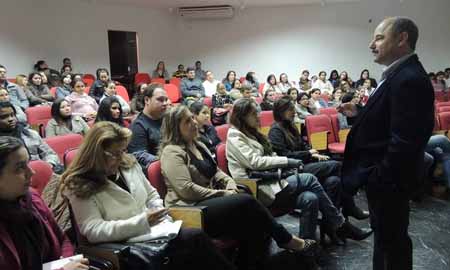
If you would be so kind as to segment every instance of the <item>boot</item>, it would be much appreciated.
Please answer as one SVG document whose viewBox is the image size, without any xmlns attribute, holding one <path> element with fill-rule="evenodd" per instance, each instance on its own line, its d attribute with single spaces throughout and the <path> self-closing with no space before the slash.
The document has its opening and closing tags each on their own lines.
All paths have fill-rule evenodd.
<svg viewBox="0 0 450 270">
<path fill-rule="evenodd" d="M 364 240 L 365 239 L 371 235 L 373 231 L 370 229 L 361 229 L 355 226 L 348 221 L 346 221 L 342 224 L 343 225 L 336 230 L 336 234 L 339 238 L 344 239 L 350 239 L 358 241 Z"/>
</svg>

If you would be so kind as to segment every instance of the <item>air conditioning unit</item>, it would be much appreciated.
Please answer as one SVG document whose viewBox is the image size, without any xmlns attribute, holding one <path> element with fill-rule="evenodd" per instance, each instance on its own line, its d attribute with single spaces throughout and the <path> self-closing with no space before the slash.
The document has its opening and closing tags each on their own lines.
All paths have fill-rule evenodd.
<svg viewBox="0 0 450 270">
<path fill-rule="evenodd" d="M 232 6 L 226 5 L 221 5 L 219 6 L 212 6 L 190 7 L 182 7 L 178 8 L 178 14 L 182 17 L 188 19 L 226 19 L 234 17 L 234 10 Z"/>
</svg>

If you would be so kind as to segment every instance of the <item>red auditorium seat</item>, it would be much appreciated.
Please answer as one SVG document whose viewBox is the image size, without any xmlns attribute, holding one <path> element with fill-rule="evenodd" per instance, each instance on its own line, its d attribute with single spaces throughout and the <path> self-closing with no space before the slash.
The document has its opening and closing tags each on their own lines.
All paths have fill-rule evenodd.
<svg viewBox="0 0 450 270">
<path fill-rule="evenodd" d="M 437 102 L 435 106 L 437 108 L 441 107 L 450 106 L 450 102 L 446 101 L 448 102 Z"/>
<path fill-rule="evenodd" d="M 50 94 L 51 92 L 52 96 L 56 98 L 56 93 L 57 87 L 51 87 L 50 90 Z"/>
<path fill-rule="evenodd" d="M 84 74 L 82 78 L 83 82 L 85 83 L 87 87 L 89 87 L 94 83 L 96 79 L 94 75 L 90 74 Z"/>
<path fill-rule="evenodd" d="M 51 179 L 53 173 L 52 168 L 50 164 L 44 161 L 40 160 L 33 160 L 35 161 L 30 161 L 29 164 L 30 168 L 34 171 L 34 175 L 32 176 L 31 183 L 31 187 L 37 191 L 39 195 L 41 195 L 45 187 Z"/>
<path fill-rule="evenodd" d="M 435 96 L 435 100 L 439 102 L 445 102 L 449 99 L 448 98 L 447 94 L 441 91 L 436 91 L 434 92 Z"/>
<path fill-rule="evenodd" d="M 265 84 L 266 83 L 260 83 L 259 86 L 258 90 L 261 95 L 263 95 L 263 91 Z"/>
<path fill-rule="evenodd" d="M 345 143 L 341 143 L 337 142 L 336 137 L 333 130 L 331 120 L 329 116 L 325 115 L 314 115 L 306 117 L 306 127 L 308 135 L 308 139 L 313 148 L 317 150 L 328 150 L 330 153 L 343 154 L 345 149 Z"/>
<path fill-rule="evenodd" d="M 245 83 L 244 82 L 246 79 L 246 77 L 240 77 L 239 80 L 241 83 Z"/>
<path fill-rule="evenodd" d="M 51 113 L 51 107 L 49 106 L 33 106 L 35 107 L 30 107 L 25 110 L 25 112 L 27 117 L 27 121 L 31 127 L 33 129 L 39 132 L 42 137 L 45 137 L 45 127 L 48 121 L 52 118 Z"/>
<path fill-rule="evenodd" d="M 71 163 L 75 157 L 77 153 L 78 149 L 73 149 L 66 151 L 63 157 L 63 159 L 64 167 L 67 168 Z"/>
<path fill-rule="evenodd" d="M 443 107 L 438 107 L 437 109 L 437 113 L 448 112 L 450 112 L 450 106 L 441 106 Z"/>
<path fill-rule="evenodd" d="M 12 83 L 16 83 L 16 79 L 14 78 L 7 78 L 7 82 L 8 81 Z"/>
<path fill-rule="evenodd" d="M 203 102 L 204 104 L 210 108 L 212 108 L 212 98 L 210 97 L 204 97 Z"/>
<path fill-rule="evenodd" d="M 169 83 L 174 85 L 177 86 L 178 90 L 180 87 L 181 80 L 180 78 L 172 77 L 169 82 Z"/>
<path fill-rule="evenodd" d="M 273 112 L 271 111 L 261 111 L 260 115 L 259 113 L 260 124 L 261 128 L 260 129 L 263 134 L 267 136 L 271 126 L 272 125 L 274 121 Z"/>
<path fill-rule="evenodd" d="M 325 108 L 320 108 L 319 111 L 320 114 L 331 115 L 336 114 L 338 113 L 335 107 L 329 107 Z"/>
<path fill-rule="evenodd" d="M 135 76 L 135 85 L 138 85 L 144 83 L 149 84 L 151 82 L 151 78 L 149 74 L 147 73 L 136 73 Z"/>
<path fill-rule="evenodd" d="M 221 143 L 217 146 L 216 150 L 217 166 L 224 172 L 228 174 L 229 174 L 228 167 L 227 168 L 226 150 L 226 145 L 225 143 Z"/>
<path fill-rule="evenodd" d="M 221 142 L 226 143 L 227 139 L 227 135 L 230 125 L 228 124 L 224 124 L 215 127 L 217 134 L 221 141 Z"/>
<path fill-rule="evenodd" d="M 255 96 L 255 101 L 257 104 L 261 104 L 263 100 L 262 97 L 258 97 L 260 96 L 256 97 Z"/>
<path fill-rule="evenodd" d="M 81 144 L 83 140 L 83 136 L 79 134 L 68 134 L 66 135 L 56 136 L 50 137 L 45 139 L 45 141 L 58 155 L 61 161 L 63 161 L 66 152 L 72 149 L 78 148 Z"/>
<path fill-rule="evenodd" d="M 172 103 L 178 103 L 181 97 L 181 94 L 179 89 L 176 85 L 172 84 L 164 84 L 164 88 L 168 96 L 168 97 Z"/>
<path fill-rule="evenodd" d="M 116 94 L 120 96 L 128 103 L 130 102 L 130 101 L 127 89 L 124 86 L 120 85 L 116 85 Z"/>
<path fill-rule="evenodd" d="M 450 130 L 450 112 L 443 112 L 438 114 L 440 127 L 441 130 Z"/>
<path fill-rule="evenodd" d="M 151 81 L 151 83 L 156 83 L 165 84 L 165 79 L 163 78 L 152 78 Z"/>
</svg>

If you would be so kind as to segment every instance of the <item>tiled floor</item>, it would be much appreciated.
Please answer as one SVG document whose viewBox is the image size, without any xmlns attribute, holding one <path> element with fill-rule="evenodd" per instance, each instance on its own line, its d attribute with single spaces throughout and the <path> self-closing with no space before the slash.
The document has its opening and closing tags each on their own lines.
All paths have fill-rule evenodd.
<svg viewBox="0 0 450 270">
<path fill-rule="evenodd" d="M 424 199 L 421 203 L 411 203 L 410 227 L 409 232 L 413 241 L 414 251 L 414 270 L 450 270 L 450 202 L 429 197 Z M 346 247 L 335 247 L 328 249 L 326 255 L 322 257 L 321 269 L 326 270 L 369 270 L 373 268 L 371 263 L 372 257 L 373 235 L 364 241 L 358 242 L 348 240 Z M 278 220 L 288 228 L 291 233 L 298 233 L 298 219 L 292 216 L 284 216 Z M 365 194 L 357 195 L 357 202 L 360 207 L 367 209 Z M 368 221 L 357 221 L 353 219 L 351 221 L 361 227 L 369 227 Z"/>
</svg>

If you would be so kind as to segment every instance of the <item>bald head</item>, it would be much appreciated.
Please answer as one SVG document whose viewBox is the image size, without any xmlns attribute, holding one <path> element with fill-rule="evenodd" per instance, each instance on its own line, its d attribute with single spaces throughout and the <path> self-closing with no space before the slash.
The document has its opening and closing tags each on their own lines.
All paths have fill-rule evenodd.
<svg viewBox="0 0 450 270">
<path fill-rule="evenodd" d="M 408 37 L 407 42 L 411 50 L 414 51 L 416 47 L 416 45 L 418 38 L 418 28 L 416 24 L 410 19 L 406 17 L 389 17 L 391 18 L 386 18 L 382 23 L 386 23 L 386 26 L 390 27 L 391 32 L 394 36 L 398 36 L 403 33 L 406 33 Z"/>
</svg>

